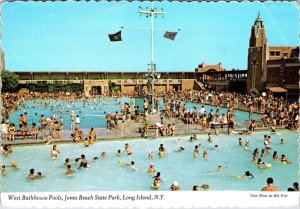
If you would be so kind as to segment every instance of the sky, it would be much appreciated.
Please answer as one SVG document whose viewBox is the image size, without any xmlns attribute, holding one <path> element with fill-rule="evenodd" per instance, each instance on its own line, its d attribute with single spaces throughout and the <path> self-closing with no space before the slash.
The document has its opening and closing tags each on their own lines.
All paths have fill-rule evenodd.
<svg viewBox="0 0 300 209">
<path fill-rule="evenodd" d="M 109 71 L 129 72 L 138 71 L 146 71 L 151 59 L 151 35 L 150 30 L 136 30 L 122 29 L 122 42 L 109 42 L 108 34 L 119 32 L 121 26 L 128 27 L 135 27 L 150 28 L 150 19 L 138 14 L 139 7 L 145 8 L 150 6 L 150 2 L 75 2 L 69 1 L 67 2 L 23 2 L 3 3 L 2 8 L 2 32 L 1 43 L 5 56 L 6 70 L 17 71 L 96 71 L 102 72 Z M 154 60 L 158 71 L 171 72 L 194 71 L 197 66 L 203 62 L 207 64 L 216 64 L 220 62 L 225 69 L 247 69 L 247 56 L 251 27 L 260 12 L 265 26 L 269 45 L 282 45 L 295 46 L 299 43 L 298 39 L 299 23 L 298 25 L 299 13 L 295 2 L 245 2 L 241 3 L 235 2 L 228 3 L 224 2 L 213 3 L 201 2 L 155 2 L 153 7 L 163 8 L 166 13 L 163 17 L 154 18 L 154 28 L 180 30 L 174 41 L 167 39 L 163 37 L 165 31 L 155 31 L 154 38 Z"/>
</svg>

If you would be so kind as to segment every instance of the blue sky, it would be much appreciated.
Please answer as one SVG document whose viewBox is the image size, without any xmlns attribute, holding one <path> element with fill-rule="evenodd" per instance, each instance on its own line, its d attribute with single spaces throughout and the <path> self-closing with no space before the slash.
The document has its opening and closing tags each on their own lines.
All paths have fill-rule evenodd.
<svg viewBox="0 0 300 209">
<path fill-rule="evenodd" d="M 2 7 L 2 47 L 5 53 L 6 69 L 16 71 L 124 71 L 145 71 L 151 59 L 150 31 L 140 30 L 122 30 L 123 42 L 110 42 L 107 35 L 119 31 L 121 26 L 130 27 L 150 27 L 150 18 L 140 17 L 138 13 L 139 6 L 145 7 L 150 6 L 150 2 L 107 2 L 57 2 L 53 3 L 47 2 L 23 2 L 5 3 Z M 229 3 L 221 2 L 215 3 L 197 2 L 187 3 L 171 2 L 154 3 L 157 8 L 163 8 L 166 13 L 163 18 L 158 18 L 153 21 L 156 28 L 181 29 L 174 42 L 163 37 L 164 31 L 155 31 L 155 61 L 158 71 L 193 71 L 200 63 L 213 64 L 221 62 L 226 69 L 236 68 L 241 69 L 247 69 L 247 53 L 251 28 L 259 11 L 266 27 L 268 41 L 269 45 L 297 45 L 299 27 L 298 23 L 299 13 L 295 3 L 287 2 L 247 2 L 241 3 L 233 2 Z"/>
</svg>

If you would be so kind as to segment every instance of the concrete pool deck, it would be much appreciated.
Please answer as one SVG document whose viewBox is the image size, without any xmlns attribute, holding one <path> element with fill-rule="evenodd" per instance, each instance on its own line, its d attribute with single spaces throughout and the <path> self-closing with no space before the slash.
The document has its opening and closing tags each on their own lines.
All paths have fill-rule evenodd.
<svg viewBox="0 0 300 209">
<path fill-rule="evenodd" d="M 97 141 L 101 141 L 110 140 L 108 141 L 127 139 L 125 140 L 133 139 L 142 138 L 138 128 L 143 126 L 143 122 L 135 122 L 131 120 L 127 122 L 127 127 L 125 130 L 121 130 L 121 124 L 119 130 L 103 128 L 95 128 L 97 135 Z M 163 125 L 171 124 L 175 123 L 175 127 L 174 136 L 190 136 L 194 134 L 206 134 L 210 133 L 214 134 L 214 129 L 208 129 L 204 132 L 199 125 L 195 126 L 194 124 L 185 124 L 179 120 L 175 118 L 169 118 L 163 117 Z M 46 142 L 40 139 L 34 140 L 30 137 L 27 141 L 22 139 L 24 138 L 20 137 L 15 139 L 15 141 L 1 140 L 1 145 L 5 145 L 9 144 L 16 145 L 41 144 Z M 70 142 L 74 143 L 71 136 L 71 131 L 66 129 L 61 134 L 61 140 L 53 139 L 53 143 L 59 143 Z M 235 126 L 235 131 L 240 132 L 247 129 L 250 123 L 249 121 L 239 121 Z M 160 114 L 150 114 L 150 124 L 154 124 L 161 121 Z M 147 139 L 155 138 L 155 130 L 149 130 Z M 224 128 L 218 128 L 219 133 L 227 133 L 227 125 L 224 125 Z M 269 131 L 271 127 L 258 127 L 258 131 Z M 90 129 L 81 129 L 83 132 L 83 138 L 87 137 L 88 133 Z M 281 127 L 277 127 L 277 129 L 284 129 Z M 168 136 L 158 137 L 159 138 L 164 138 Z M 41 134 L 39 133 L 39 139 Z M 48 134 L 48 130 L 46 133 Z M 82 143 L 83 141 L 79 142 Z"/>
</svg>

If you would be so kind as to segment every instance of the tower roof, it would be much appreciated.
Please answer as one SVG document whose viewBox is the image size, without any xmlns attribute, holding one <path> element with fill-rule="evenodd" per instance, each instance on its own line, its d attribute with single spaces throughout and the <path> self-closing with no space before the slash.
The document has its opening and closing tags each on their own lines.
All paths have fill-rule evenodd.
<svg viewBox="0 0 300 209">
<path fill-rule="evenodd" d="M 256 22 L 262 22 L 262 19 L 260 15 L 260 12 L 258 12 L 258 16 L 256 20 Z"/>
<path fill-rule="evenodd" d="M 260 12 L 258 12 L 258 15 L 255 21 L 254 26 L 256 26 L 258 28 L 263 28 L 264 27 L 262 17 L 261 19 Z"/>
</svg>

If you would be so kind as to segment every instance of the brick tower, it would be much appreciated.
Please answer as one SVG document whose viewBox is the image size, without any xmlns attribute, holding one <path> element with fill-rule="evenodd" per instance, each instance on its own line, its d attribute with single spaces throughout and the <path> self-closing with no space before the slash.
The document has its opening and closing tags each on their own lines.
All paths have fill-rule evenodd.
<svg viewBox="0 0 300 209">
<path fill-rule="evenodd" d="M 251 34 L 249 43 L 248 56 L 248 64 L 247 71 L 248 69 L 247 82 L 247 91 L 250 92 L 255 92 L 257 93 L 263 90 L 263 76 L 265 69 L 266 65 L 267 53 L 266 55 L 267 47 L 267 41 L 265 28 L 262 20 L 259 13 L 257 18 L 254 23 L 254 24 L 251 29 Z"/>
</svg>

